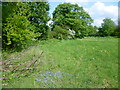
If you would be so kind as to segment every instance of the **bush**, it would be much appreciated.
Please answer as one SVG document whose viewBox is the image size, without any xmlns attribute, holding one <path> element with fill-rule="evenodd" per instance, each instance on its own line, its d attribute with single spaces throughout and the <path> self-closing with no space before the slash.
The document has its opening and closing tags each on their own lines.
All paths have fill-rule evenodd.
<svg viewBox="0 0 120 90">
<path fill-rule="evenodd" d="M 54 31 L 49 31 L 49 38 L 64 39 L 68 39 L 68 31 L 65 29 L 64 29 L 59 26 L 54 26 L 56 27 L 52 30 Z"/>
</svg>

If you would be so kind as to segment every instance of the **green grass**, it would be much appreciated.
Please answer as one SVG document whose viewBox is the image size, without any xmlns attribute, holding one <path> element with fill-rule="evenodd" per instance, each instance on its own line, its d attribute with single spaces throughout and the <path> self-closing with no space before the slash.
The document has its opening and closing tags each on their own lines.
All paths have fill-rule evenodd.
<svg viewBox="0 0 120 90">
<path fill-rule="evenodd" d="M 39 64 L 34 71 L 27 76 L 26 77 L 24 76 L 20 78 L 14 78 L 8 81 L 3 82 L 7 84 L 2 86 L 5 87 L 24 88 L 117 88 L 118 86 L 118 40 L 119 39 L 110 37 L 104 38 L 96 37 L 94 38 L 86 38 L 78 40 L 59 40 L 53 39 L 45 41 L 41 41 L 25 50 L 21 52 L 11 53 L 13 54 L 6 55 L 6 59 L 11 59 L 12 61 L 16 61 L 16 63 L 20 63 L 31 60 L 34 55 L 37 60 L 39 61 L 37 63 Z M 39 76 L 35 77 L 40 73 L 39 77 L 43 77 L 41 75 L 46 73 L 47 72 L 54 73 L 54 74 L 58 72 L 64 72 L 61 76 L 63 77 L 59 79 L 53 79 L 53 76 L 52 78 L 52 82 L 50 83 L 46 82 L 45 84 L 44 79 L 40 79 L 43 81 L 38 81 L 38 83 L 35 79 Z M 39 58 L 41 51 L 43 51 L 43 55 Z M 16 60 L 14 59 L 12 58 L 16 58 Z"/>
</svg>

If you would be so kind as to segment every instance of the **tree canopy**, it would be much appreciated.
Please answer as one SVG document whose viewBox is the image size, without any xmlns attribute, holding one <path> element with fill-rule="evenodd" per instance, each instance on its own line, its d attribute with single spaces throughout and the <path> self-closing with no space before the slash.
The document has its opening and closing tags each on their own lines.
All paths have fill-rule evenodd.
<svg viewBox="0 0 120 90">
<path fill-rule="evenodd" d="M 30 6 L 30 10 L 31 14 L 29 18 L 29 20 L 33 26 L 34 25 L 36 27 L 35 32 L 37 32 L 42 33 L 40 37 L 37 38 L 39 39 L 43 38 L 46 39 L 47 38 L 48 28 L 47 24 L 46 26 L 47 23 L 50 19 L 49 15 L 48 17 L 49 11 L 48 13 L 49 9 L 49 3 L 47 2 L 29 2 L 28 5 Z"/>
<path fill-rule="evenodd" d="M 54 29 L 55 25 L 60 26 L 65 29 L 68 30 L 68 29 L 76 31 L 75 32 L 75 36 L 79 38 L 83 37 L 84 36 L 88 35 L 88 28 L 91 24 L 93 21 L 93 20 L 90 16 L 83 8 L 84 7 L 80 7 L 76 4 L 65 3 L 63 4 L 59 4 L 55 9 L 53 13 L 53 23 L 54 21 L 53 26 Z"/>
<path fill-rule="evenodd" d="M 47 31 L 47 27 L 46 24 L 48 20 L 48 15 L 49 5 L 45 2 L 40 2 L 36 5 L 32 5 L 37 3 L 21 2 L 3 2 L 2 6 L 3 10 L 2 14 L 3 18 L 2 23 L 3 21 L 2 29 L 3 27 L 2 31 L 3 35 L 2 34 L 3 49 L 8 48 L 12 48 L 19 47 L 23 48 L 27 46 L 31 40 L 35 40 L 34 39 L 39 37 Z"/>
<path fill-rule="evenodd" d="M 100 28 L 99 29 L 99 34 L 102 36 L 109 36 L 114 33 L 116 29 L 116 25 L 115 25 L 114 21 L 109 18 L 105 18 L 104 20 L 103 18 L 103 23 L 102 23 Z"/>
</svg>

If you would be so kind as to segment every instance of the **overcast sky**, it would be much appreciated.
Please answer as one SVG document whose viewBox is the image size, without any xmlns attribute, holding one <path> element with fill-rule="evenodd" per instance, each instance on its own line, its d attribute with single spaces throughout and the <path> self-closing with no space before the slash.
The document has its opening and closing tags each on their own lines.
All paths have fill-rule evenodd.
<svg viewBox="0 0 120 90">
<path fill-rule="evenodd" d="M 111 18 L 115 23 L 117 23 L 118 17 L 118 1 L 120 0 L 88 0 L 90 1 L 86 0 L 49 0 L 50 6 L 50 15 L 52 18 L 52 13 L 55 9 L 56 6 L 65 2 L 69 2 L 73 4 L 78 4 L 78 5 L 83 7 L 85 11 L 87 11 L 94 20 L 94 25 L 99 26 L 100 26 L 103 20 L 103 19 L 107 17 L 107 18 Z M 49 24 L 51 22 L 50 20 Z"/>
</svg>

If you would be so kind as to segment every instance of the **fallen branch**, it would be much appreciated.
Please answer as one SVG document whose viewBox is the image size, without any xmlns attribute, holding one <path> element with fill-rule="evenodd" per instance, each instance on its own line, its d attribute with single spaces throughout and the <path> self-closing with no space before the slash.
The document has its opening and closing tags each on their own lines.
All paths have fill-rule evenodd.
<svg viewBox="0 0 120 90">
<path fill-rule="evenodd" d="M 34 61 L 34 56 L 32 60 L 33 60 L 29 65 L 26 65 L 28 66 L 24 68 L 22 72 L 21 72 L 17 75 L 19 78 L 19 75 L 27 71 L 31 66 L 37 62 L 37 59 L 35 59 Z M 44 52 L 41 53 L 39 59 L 43 53 Z"/>
<path fill-rule="evenodd" d="M 25 68 L 19 69 L 18 68 L 20 65 L 23 65 L 23 64 L 14 65 L 15 67 L 13 68 L 13 70 L 11 70 L 10 72 L 17 72 L 17 71 L 21 71 L 20 73 L 17 74 L 17 75 L 12 77 L 12 78 L 18 78 L 21 74 L 25 73 L 27 70 L 33 70 L 32 68 L 29 68 L 36 63 L 38 59 L 34 59 L 35 56 L 33 57 L 30 63 Z M 2 79 L 10 79 L 11 77 L 3 77 Z M 43 53 L 42 51 L 41 54 L 40 54 L 39 59 Z M 26 62 L 27 63 L 27 62 Z M 25 63 L 24 63 L 25 64 Z M 22 71 L 21 70 L 22 70 Z"/>
</svg>

